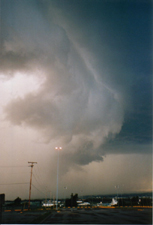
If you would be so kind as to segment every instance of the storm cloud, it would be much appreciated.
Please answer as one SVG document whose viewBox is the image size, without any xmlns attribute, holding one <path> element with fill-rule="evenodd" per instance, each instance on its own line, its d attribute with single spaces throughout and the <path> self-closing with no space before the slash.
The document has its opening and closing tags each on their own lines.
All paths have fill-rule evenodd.
<svg viewBox="0 0 153 225">
<path fill-rule="evenodd" d="M 18 1 L 2 0 L 2 19 L 0 65 L 0 73 L 10 79 L 18 73 L 23 73 L 27 76 L 43 77 L 43 81 L 37 90 L 11 100 L 4 108 L 5 120 L 16 126 L 28 127 L 36 130 L 42 141 L 47 144 L 53 141 L 60 143 L 65 149 L 63 156 L 68 163 L 83 165 L 96 161 L 102 161 L 105 154 L 114 153 L 131 153 L 131 146 L 137 146 L 140 141 L 146 144 L 151 143 L 151 87 L 150 82 L 151 78 L 150 49 L 151 42 L 149 38 L 150 30 L 150 15 L 149 4 L 142 1 L 139 9 L 137 1 L 124 1 L 115 3 L 111 1 L 46 1 Z M 132 147 L 132 152 L 139 153 L 140 147 Z M 126 139 L 130 144 L 124 149 Z M 10 15 L 10 8 L 13 9 Z M 147 151 L 150 152 L 150 146 Z"/>
</svg>

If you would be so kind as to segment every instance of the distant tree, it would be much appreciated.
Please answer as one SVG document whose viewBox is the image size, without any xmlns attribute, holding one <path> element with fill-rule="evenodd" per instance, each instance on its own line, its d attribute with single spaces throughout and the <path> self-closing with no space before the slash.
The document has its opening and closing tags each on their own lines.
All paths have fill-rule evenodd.
<svg viewBox="0 0 153 225">
<path fill-rule="evenodd" d="M 137 196 L 135 196 L 131 198 L 131 202 L 132 206 L 137 206 L 139 201 L 139 197 Z"/>
<path fill-rule="evenodd" d="M 140 203 L 140 205 L 145 206 L 151 206 L 152 204 L 152 199 L 148 197 L 144 197 L 146 198 L 141 198 Z"/>
<path fill-rule="evenodd" d="M 16 205 L 20 205 L 21 203 L 21 198 L 17 197 L 14 201 L 15 206 Z"/>
<path fill-rule="evenodd" d="M 65 202 L 65 206 L 68 207 L 77 207 L 77 204 L 78 194 L 73 195 L 73 194 L 72 192 L 71 197 L 70 199 L 66 199 Z"/>
</svg>

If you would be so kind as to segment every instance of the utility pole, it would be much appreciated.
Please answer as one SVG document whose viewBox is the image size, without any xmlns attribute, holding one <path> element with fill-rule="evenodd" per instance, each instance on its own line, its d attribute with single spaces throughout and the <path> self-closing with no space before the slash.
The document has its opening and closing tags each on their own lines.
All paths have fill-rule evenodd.
<svg viewBox="0 0 153 225">
<path fill-rule="evenodd" d="M 37 164 L 37 162 L 27 162 L 32 164 L 30 165 L 31 169 L 31 173 L 30 180 L 29 195 L 29 200 L 28 209 L 30 209 L 30 203 L 31 195 L 31 191 L 32 177 L 32 170 L 34 166 L 34 163 Z"/>
</svg>

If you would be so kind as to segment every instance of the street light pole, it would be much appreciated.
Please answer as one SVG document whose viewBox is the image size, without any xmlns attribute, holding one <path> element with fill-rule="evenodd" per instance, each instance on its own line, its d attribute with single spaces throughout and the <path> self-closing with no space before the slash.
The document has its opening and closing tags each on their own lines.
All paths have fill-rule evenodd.
<svg viewBox="0 0 153 225">
<path fill-rule="evenodd" d="M 65 192 L 67 191 L 64 191 L 64 195 L 65 207 L 66 205 L 66 193 Z M 67 190 L 67 187 L 64 187 L 65 190 Z"/>
<path fill-rule="evenodd" d="M 62 150 L 62 147 L 55 147 L 55 151 L 56 149 L 58 152 L 57 166 L 57 185 L 56 198 L 56 211 L 58 208 L 58 179 L 59 167 L 59 150 Z"/>
</svg>

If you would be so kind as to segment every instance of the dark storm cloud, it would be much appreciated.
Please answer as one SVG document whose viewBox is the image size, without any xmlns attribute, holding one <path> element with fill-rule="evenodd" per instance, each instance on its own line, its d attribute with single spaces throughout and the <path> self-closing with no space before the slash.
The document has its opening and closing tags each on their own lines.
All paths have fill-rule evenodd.
<svg viewBox="0 0 153 225">
<path fill-rule="evenodd" d="M 96 150 L 93 151 L 94 147 L 92 142 L 90 142 L 86 141 L 85 143 L 80 146 L 80 148 L 77 148 L 74 152 L 74 150 L 70 152 L 66 152 L 66 154 L 64 154 L 63 158 L 67 159 L 65 160 L 71 162 L 72 166 L 75 162 L 77 164 L 84 165 L 88 164 L 93 161 L 98 161 L 96 162 L 103 161 L 103 157 L 101 153 L 97 153 L 99 152 Z"/>
<path fill-rule="evenodd" d="M 17 53 L 10 51 L 6 52 L 5 52 L 0 55 L 0 72 L 5 73 L 3 74 L 12 76 L 15 72 L 20 71 L 25 71 L 32 70 L 31 65 L 31 61 L 33 61 L 36 56 L 32 53 L 27 55 L 25 55 L 21 53 Z"/>
<path fill-rule="evenodd" d="M 93 161 L 103 160 L 103 154 L 111 151 L 113 145 L 114 152 L 130 152 L 130 150 L 124 149 L 125 139 L 133 145 L 140 143 L 140 142 L 148 144 L 151 134 L 151 87 L 150 83 L 151 75 L 151 42 L 150 38 L 151 26 L 151 13 L 149 1 L 83 1 L 16 1 L 11 1 L 7 0 L 2 2 L 3 8 L 6 15 L 2 17 L 7 31 L 2 37 L 1 70 L 3 73 L 20 71 L 31 72 L 36 76 L 38 71 L 45 77 L 45 81 L 38 91 L 12 101 L 6 106 L 5 111 L 7 120 L 16 125 L 23 125 L 31 127 L 41 132 L 46 142 L 57 140 L 66 146 L 65 159 L 83 165 Z M 133 152 L 139 152 L 139 148 L 135 147 Z M 117 145 L 120 140 L 122 145 Z"/>
</svg>

